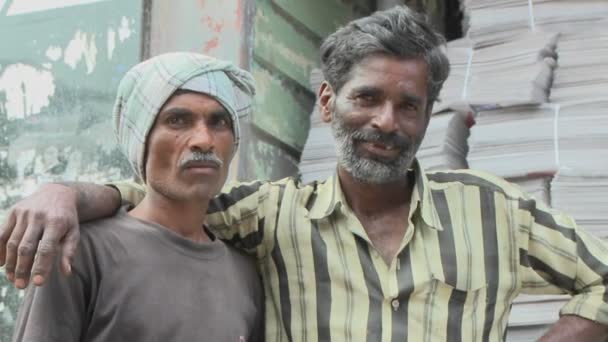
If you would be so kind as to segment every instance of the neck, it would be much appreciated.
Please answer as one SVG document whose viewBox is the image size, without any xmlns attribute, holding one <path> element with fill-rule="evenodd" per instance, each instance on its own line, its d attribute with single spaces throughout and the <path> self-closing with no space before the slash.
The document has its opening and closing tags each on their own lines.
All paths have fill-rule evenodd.
<svg viewBox="0 0 608 342">
<path fill-rule="evenodd" d="M 207 242 L 211 240 L 203 228 L 205 220 L 209 200 L 198 200 L 194 199 L 188 200 L 179 200 L 171 199 L 150 189 L 140 204 L 128 213 L 139 219 L 159 224 L 167 229 L 171 230 L 185 238 L 189 239 L 195 242 Z"/>
<path fill-rule="evenodd" d="M 405 177 L 405 179 L 394 182 L 382 184 L 375 184 L 362 182 L 352 177 L 350 173 L 340 167 L 338 169 L 338 175 L 340 182 L 346 201 L 355 213 L 371 214 L 393 209 L 397 207 L 409 204 L 414 185 L 414 181 L 409 177 Z"/>
</svg>

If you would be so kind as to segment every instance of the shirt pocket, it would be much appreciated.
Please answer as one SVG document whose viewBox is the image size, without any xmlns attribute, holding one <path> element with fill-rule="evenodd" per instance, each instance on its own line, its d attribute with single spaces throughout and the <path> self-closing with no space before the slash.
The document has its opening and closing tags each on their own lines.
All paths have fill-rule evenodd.
<svg viewBox="0 0 608 342">
<path fill-rule="evenodd" d="M 429 290 L 426 297 L 429 309 L 425 318 L 426 324 L 433 325 L 433 340 L 446 340 L 448 336 L 460 335 L 462 341 L 477 341 L 481 339 L 483 332 L 485 315 L 487 300 L 486 296 L 487 292 L 487 288 L 486 284 L 482 282 L 472 283 L 467 286 L 456 287 L 455 285 L 447 283 L 441 279 L 433 277 L 430 283 Z"/>
</svg>

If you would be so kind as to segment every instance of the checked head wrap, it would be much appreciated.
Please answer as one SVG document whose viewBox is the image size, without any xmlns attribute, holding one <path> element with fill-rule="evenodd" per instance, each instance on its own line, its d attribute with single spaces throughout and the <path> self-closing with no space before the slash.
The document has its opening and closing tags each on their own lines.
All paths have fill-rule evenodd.
<svg viewBox="0 0 608 342">
<path fill-rule="evenodd" d="M 127 157 L 134 171 L 140 179 L 145 180 L 145 163 L 146 140 L 161 108 L 177 89 L 181 89 L 203 93 L 217 100 L 231 115 L 234 139 L 234 151 L 235 153 L 240 140 L 239 119 L 250 114 L 255 90 L 254 80 L 250 74 L 227 61 L 217 59 L 201 54 L 185 52 L 175 52 L 155 56 L 134 66 L 125 75 L 119 85 L 113 113 L 115 133 L 121 148 Z"/>
</svg>

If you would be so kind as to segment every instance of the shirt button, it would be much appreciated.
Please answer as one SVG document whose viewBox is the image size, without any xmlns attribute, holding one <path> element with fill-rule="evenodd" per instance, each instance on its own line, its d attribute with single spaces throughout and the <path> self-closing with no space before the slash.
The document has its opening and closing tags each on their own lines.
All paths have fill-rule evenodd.
<svg viewBox="0 0 608 342">
<path fill-rule="evenodd" d="M 394 310 L 397 311 L 400 305 L 399 300 L 397 299 L 393 299 L 391 302 L 391 304 Z"/>
</svg>

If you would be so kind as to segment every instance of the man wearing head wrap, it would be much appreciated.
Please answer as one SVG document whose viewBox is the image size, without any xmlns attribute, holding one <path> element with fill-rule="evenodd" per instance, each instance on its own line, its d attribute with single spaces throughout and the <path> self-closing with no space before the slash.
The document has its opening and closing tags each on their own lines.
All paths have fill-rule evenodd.
<svg viewBox="0 0 608 342">
<path fill-rule="evenodd" d="M 138 177 L 146 184 L 148 191 L 141 203 L 131 210 L 125 206 L 113 217 L 87 223 L 80 238 L 80 247 L 73 260 L 71 277 L 63 277 L 53 270 L 47 287 L 29 287 L 19 313 L 14 333 L 15 341 L 208 341 L 261 341 L 263 328 L 263 298 L 261 285 L 252 260 L 229 247 L 202 228 L 210 199 L 217 194 L 226 179 L 230 162 L 238 145 L 239 135 L 238 117 L 250 111 L 254 89 L 252 76 L 226 62 L 191 53 L 172 53 L 155 57 L 137 65 L 128 72 L 120 83 L 114 113 L 118 141 Z"/>
</svg>

